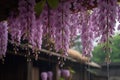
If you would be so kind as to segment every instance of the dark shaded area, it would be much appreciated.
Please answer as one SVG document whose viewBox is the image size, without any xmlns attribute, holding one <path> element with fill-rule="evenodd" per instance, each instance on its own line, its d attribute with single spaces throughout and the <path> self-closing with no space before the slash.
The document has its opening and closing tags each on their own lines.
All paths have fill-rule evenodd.
<svg viewBox="0 0 120 80">
<path fill-rule="evenodd" d="M 111 80 L 119 80 L 120 78 L 120 63 L 110 63 L 109 68 L 108 65 L 105 63 L 100 65 L 103 66 L 99 69 L 95 69 L 95 68 L 88 69 L 88 72 L 92 73 L 91 74 L 91 76 L 92 80 L 108 80 L 108 78 Z M 109 74 L 109 78 L 108 76 Z"/>
<path fill-rule="evenodd" d="M 16 13 L 18 16 L 18 8 L 17 10 L 18 6 L 18 1 L 20 0 L 0 0 L 0 21 L 5 20 L 6 20 L 12 11 Z M 95 5 L 91 6 L 88 2 L 90 1 L 88 0 L 83 0 L 83 1 L 82 5 L 86 7 L 88 8 L 86 9 L 91 9 L 97 6 L 96 0 L 94 2 Z M 36 2 L 42 1 L 40 0 L 36 0 Z M 60 0 L 58 1 L 63 1 L 64 3 L 64 0 Z M 74 12 L 74 11 L 77 12 L 74 10 L 70 9 Z M 67 0 L 65 0 L 65 1 L 66 1 Z M 72 5 L 72 4 L 71 3 L 71 5 Z"/>
<path fill-rule="evenodd" d="M 41 77 L 40 76 L 41 72 L 53 71 L 55 75 L 54 74 L 54 78 L 56 76 L 55 69 L 57 70 L 57 69 L 68 69 L 70 68 L 74 70 L 75 72 L 74 74 L 73 72 L 72 80 L 90 80 L 88 76 L 90 74 L 87 71 L 87 65 L 86 65 L 83 63 L 72 62 L 72 61 L 65 59 L 67 60 L 63 62 L 66 64 L 62 67 L 59 67 L 56 69 L 57 66 L 55 65 L 58 65 L 58 57 L 49 55 L 45 53 L 40 52 L 42 53 L 39 54 L 39 58 L 40 59 L 36 60 L 32 57 L 31 56 L 31 60 L 29 63 L 27 60 L 28 57 L 22 56 L 24 55 L 20 55 L 17 53 L 16 55 L 13 51 L 13 53 L 7 53 L 6 57 L 5 58 L 4 65 L 1 60 L 0 63 L 0 80 L 34 80 L 33 77 L 35 78 L 38 77 L 36 80 L 41 80 Z M 36 73 L 35 71 L 37 68 L 37 72 L 38 72 L 40 73 Z M 54 80 L 56 80 L 55 78 Z"/>
<path fill-rule="evenodd" d="M 11 11 L 17 11 L 18 1 L 19 0 L 0 0 L 0 21 L 5 20 L 7 19 Z"/>
<path fill-rule="evenodd" d="M 4 64 L 0 62 L 0 80 L 26 80 L 26 75 L 27 77 L 26 73 L 27 71 L 26 67 L 27 69 L 26 63 L 26 59 L 24 57 L 9 55 L 7 55 L 5 59 Z"/>
</svg>

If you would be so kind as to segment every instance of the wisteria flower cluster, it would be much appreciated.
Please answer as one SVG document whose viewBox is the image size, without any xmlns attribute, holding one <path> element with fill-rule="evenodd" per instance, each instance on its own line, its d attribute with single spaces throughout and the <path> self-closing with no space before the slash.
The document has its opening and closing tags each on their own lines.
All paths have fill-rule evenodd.
<svg viewBox="0 0 120 80">
<path fill-rule="evenodd" d="M 70 70 L 66 69 L 60 69 L 62 70 L 57 70 L 58 73 L 57 74 L 59 78 L 62 77 L 66 80 L 70 77 L 71 73 L 70 75 Z M 53 72 L 51 71 L 47 71 L 49 72 L 41 72 L 41 79 L 44 80 L 53 80 Z"/>
<path fill-rule="evenodd" d="M 7 22 L 7 23 L 3 22 L 0 22 L 0 30 L 1 28 L 0 34 L 1 32 L 0 41 L 1 41 L 0 48 L 1 55 L 5 55 L 6 50 L 7 46 L 7 28 L 9 28 L 9 32 L 11 36 L 12 42 L 16 42 L 19 44 L 21 44 L 21 40 L 27 40 L 28 42 L 28 44 L 32 45 L 32 49 L 35 50 L 36 48 L 40 50 L 42 45 L 43 39 L 46 35 L 54 42 L 56 51 L 59 52 L 63 53 L 63 55 L 68 55 L 67 52 L 67 51 L 70 47 L 70 43 L 71 39 L 74 40 L 78 33 L 79 35 L 80 33 L 82 45 L 82 51 L 83 55 L 90 56 L 92 56 L 93 44 L 93 40 L 98 37 L 100 37 L 100 42 L 106 43 L 105 42 L 109 41 L 109 39 L 114 33 L 116 21 L 117 19 L 120 23 L 120 7 L 117 3 L 117 0 L 69 0 L 64 1 L 61 0 L 56 8 L 52 9 L 46 1 L 46 3 L 40 15 L 41 16 L 36 16 L 36 11 L 35 13 L 34 6 L 36 5 L 36 1 L 34 0 L 19 0 L 18 7 L 18 9 L 19 13 L 11 12 L 11 15 L 8 17 Z M 97 5 L 97 6 L 94 5 L 98 4 Z"/>
<path fill-rule="evenodd" d="M 8 25 L 6 21 L 2 21 L 1 23 L 0 21 L 0 58 L 3 58 L 4 57 L 7 50 L 8 36 L 8 29 L 7 25 Z"/>
</svg>

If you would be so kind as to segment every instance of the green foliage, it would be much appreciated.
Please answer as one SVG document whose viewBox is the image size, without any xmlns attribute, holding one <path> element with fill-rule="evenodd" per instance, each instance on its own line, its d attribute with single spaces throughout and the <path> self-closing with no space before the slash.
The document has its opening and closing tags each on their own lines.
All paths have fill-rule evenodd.
<svg viewBox="0 0 120 80">
<path fill-rule="evenodd" d="M 111 51 L 110 56 L 111 62 L 120 62 L 120 36 L 119 35 L 115 35 L 112 40 L 111 42 L 113 43 L 110 45 L 109 45 L 112 49 L 112 53 Z M 105 61 L 106 54 L 103 49 L 103 45 L 99 45 L 95 47 L 93 52 L 93 56 L 92 60 L 98 62 L 102 63 L 103 62 Z"/>
<path fill-rule="evenodd" d="M 42 11 L 45 5 L 46 1 L 47 0 L 41 0 L 40 2 L 36 3 L 35 7 L 34 8 L 35 11 L 37 15 L 41 15 L 40 14 Z"/>
<path fill-rule="evenodd" d="M 49 6 L 54 9 L 55 8 L 58 6 L 59 2 L 59 0 L 47 0 Z"/>
<path fill-rule="evenodd" d="M 46 0 L 41 0 L 40 2 L 36 3 L 35 8 L 34 9 L 37 15 L 39 16 L 42 11 L 43 10 L 46 3 Z M 53 9 L 58 7 L 59 1 L 60 0 L 47 0 L 47 2 L 51 9 L 52 8 Z"/>
<path fill-rule="evenodd" d="M 61 77 L 59 80 L 63 80 L 65 79 Z"/>
<path fill-rule="evenodd" d="M 75 72 L 75 70 L 70 67 L 69 66 L 69 70 L 71 74 L 74 74 Z"/>
<path fill-rule="evenodd" d="M 93 55 L 93 56 L 92 60 L 96 62 L 104 62 L 105 61 L 105 57 L 106 55 L 102 48 L 104 46 L 102 45 L 98 45 L 98 46 L 94 48 Z"/>
</svg>

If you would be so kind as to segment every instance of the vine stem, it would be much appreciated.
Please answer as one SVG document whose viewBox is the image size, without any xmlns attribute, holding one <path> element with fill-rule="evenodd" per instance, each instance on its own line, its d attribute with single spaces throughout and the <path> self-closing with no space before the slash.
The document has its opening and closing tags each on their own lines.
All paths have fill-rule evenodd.
<svg viewBox="0 0 120 80">
<path fill-rule="evenodd" d="M 110 47 L 109 47 L 109 37 L 110 35 L 109 36 L 108 15 L 107 15 L 107 24 L 106 27 L 107 27 L 107 44 L 106 44 L 106 48 L 108 48 L 106 49 L 107 55 L 106 59 L 107 59 L 106 63 L 107 63 L 107 77 L 108 77 L 108 80 L 110 80 L 110 73 L 109 72 L 110 72 L 109 64 L 110 64 Z M 109 4 L 108 0 L 107 0 L 107 4 Z M 108 10 L 107 10 L 108 11 Z M 108 13 L 108 12 L 107 12 Z"/>
</svg>

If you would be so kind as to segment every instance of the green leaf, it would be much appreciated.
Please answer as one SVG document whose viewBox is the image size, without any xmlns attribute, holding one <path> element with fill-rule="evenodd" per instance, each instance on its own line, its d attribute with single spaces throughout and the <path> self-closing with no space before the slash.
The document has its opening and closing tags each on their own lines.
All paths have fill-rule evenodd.
<svg viewBox="0 0 120 80">
<path fill-rule="evenodd" d="M 70 73 L 74 74 L 75 72 L 76 71 L 71 68 L 69 68 Z"/>
<path fill-rule="evenodd" d="M 63 80 L 65 79 L 61 77 L 59 80 Z"/>
<path fill-rule="evenodd" d="M 39 1 L 41 2 L 36 3 L 35 7 L 34 8 L 35 11 L 37 15 L 41 15 L 40 14 L 42 11 L 45 5 L 46 1 L 44 0 Z"/>
<path fill-rule="evenodd" d="M 55 8 L 57 8 L 59 3 L 59 0 L 47 0 L 49 6 L 54 9 Z"/>
<path fill-rule="evenodd" d="M 71 69 L 70 71 L 71 73 L 75 73 L 75 71 Z"/>
</svg>

